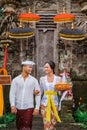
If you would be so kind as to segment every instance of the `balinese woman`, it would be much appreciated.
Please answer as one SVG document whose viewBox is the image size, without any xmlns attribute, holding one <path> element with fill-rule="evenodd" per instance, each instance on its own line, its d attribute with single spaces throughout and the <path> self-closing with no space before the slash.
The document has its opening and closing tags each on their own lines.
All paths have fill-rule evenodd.
<svg viewBox="0 0 87 130">
<path fill-rule="evenodd" d="M 56 124 L 57 122 L 61 122 L 60 117 L 58 115 L 58 102 L 59 104 L 58 98 L 58 94 L 59 94 L 57 90 L 56 90 L 54 86 L 55 86 L 55 84 L 61 81 L 61 78 L 60 77 L 55 75 L 55 63 L 53 61 L 50 61 L 46 62 L 44 66 L 44 70 L 46 74 L 46 75 L 40 78 L 40 86 L 42 95 L 41 102 L 41 112 L 43 120 L 44 126 L 44 130 L 56 130 Z"/>
</svg>

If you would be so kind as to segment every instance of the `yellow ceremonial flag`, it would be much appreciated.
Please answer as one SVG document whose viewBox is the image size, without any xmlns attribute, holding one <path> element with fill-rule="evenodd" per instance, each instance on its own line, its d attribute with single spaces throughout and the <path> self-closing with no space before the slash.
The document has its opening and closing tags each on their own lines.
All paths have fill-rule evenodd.
<svg viewBox="0 0 87 130">
<path fill-rule="evenodd" d="M 0 85 L 0 117 L 3 116 L 4 103 L 3 94 L 3 87 L 4 86 Z"/>
</svg>

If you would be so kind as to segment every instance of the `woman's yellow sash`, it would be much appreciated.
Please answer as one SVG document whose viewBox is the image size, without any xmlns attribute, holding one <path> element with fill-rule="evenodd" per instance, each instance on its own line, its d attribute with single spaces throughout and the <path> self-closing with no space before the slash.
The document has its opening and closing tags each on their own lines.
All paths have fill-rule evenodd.
<svg viewBox="0 0 87 130">
<path fill-rule="evenodd" d="M 53 109 L 54 113 L 55 116 L 57 121 L 60 122 L 61 122 L 60 118 L 57 111 L 56 107 L 54 103 L 54 101 L 52 97 L 53 95 L 57 95 L 57 92 L 50 90 L 49 91 L 45 91 L 44 94 L 47 95 L 48 95 L 48 99 L 46 113 L 46 120 L 49 122 L 51 118 L 51 107 Z"/>
<path fill-rule="evenodd" d="M 3 92 L 3 87 L 0 83 L 0 116 L 4 115 L 3 114 L 4 105 Z M 1 76 L 2 74 L 7 75 L 7 70 L 3 68 L 0 68 L 0 72 Z"/>
</svg>

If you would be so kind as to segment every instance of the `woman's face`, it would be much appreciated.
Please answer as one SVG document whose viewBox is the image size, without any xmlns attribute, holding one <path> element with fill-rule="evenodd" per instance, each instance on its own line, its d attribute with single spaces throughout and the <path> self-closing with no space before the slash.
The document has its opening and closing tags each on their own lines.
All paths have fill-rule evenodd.
<svg viewBox="0 0 87 130">
<path fill-rule="evenodd" d="M 48 74 L 53 72 L 53 71 L 48 63 L 47 62 L 44 66 L 45 73 Z"/>
</svg>

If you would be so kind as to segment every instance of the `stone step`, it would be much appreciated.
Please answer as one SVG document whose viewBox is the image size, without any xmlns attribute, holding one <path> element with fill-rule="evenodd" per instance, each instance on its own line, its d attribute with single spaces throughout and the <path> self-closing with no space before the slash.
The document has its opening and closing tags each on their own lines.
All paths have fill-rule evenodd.
<svg viewBox="0 0 87 130">
<path fill-rule="evenodd" d="M 73 119 L 71 114 L 68 113 L 64 115 L 64 112 L 62 116 L 62 113 L 59 113 L 60 117 L 62 121 L 62 123 L 57 123 L 57 128 L 59 129 L 60 127 L 60 130 L 62 129 L 62 125 L 66 127 L 67 129 L 68 130 L 67 126 L 68 127 L 69 124 L 71 127 L 75 127 L 72 125 L 76 123 L 75 122 L 74 119 Z M 32 130 L 43 130 L 44 126 L 43 128 L 43 120 L 41 114 L 37 115 L 39 116 L 34 116 L 32 126 Z M 13 122 L 9 124 L 7 128 L 0 128 L 0 130 L 16 130 L 16 126 L 15 122 Z M 70 128 L 70 130 L 71 130 L 71 129 Z M 77 128 L 77 130 L 78 130 L 78 129 Z"/>
<path fill-rule="evenodd" d="M 60 130 L 82 130 L 80 127 L 80 125 L 76 123 L 71 120 L 71 116 L 70 118 L 69 116 L 67 120 L 64 119 L 68 117 L 61 117 L 62 121 L 61 123 L 57 123 L 57 130 L 59 129 Z M 44 130 L 43 123 L 41 115 L 37 116 L 34 116 L 33 121 L 32 130 Z M 14 121 L 13 123 L 12 123 L 6 128 L 0 128 L 0 130 L 16 130 L 16 126 Z"/>
<path fill-rule="evenodd" d="M 73 125 L 75 122 L 71 114 L 69 113 L 68 115 L 68 113 L 65 115 L 61 115 L 59 112 L 60 116 L 60 117 L 62 121 L 62 123 L 57 123 L 57 128 L 61 128 L 62 130 L 62 125 L 66 127 L 68 127 L 69 123 L 72 128 L 73 126 Z M 41 115 L 41 114 L 38 116 L 34 116 L 33 121 L 33 123 L 32 127 L 33 125 L 32 130 L 40 130 L 38 129 L 43 130 L 43 121 Z M 68 130 L 68 129 L 67 128 L 67 130 Z M 77 130 L 78 130 L 78 129 L 77 128 Z"/>
</svg>

